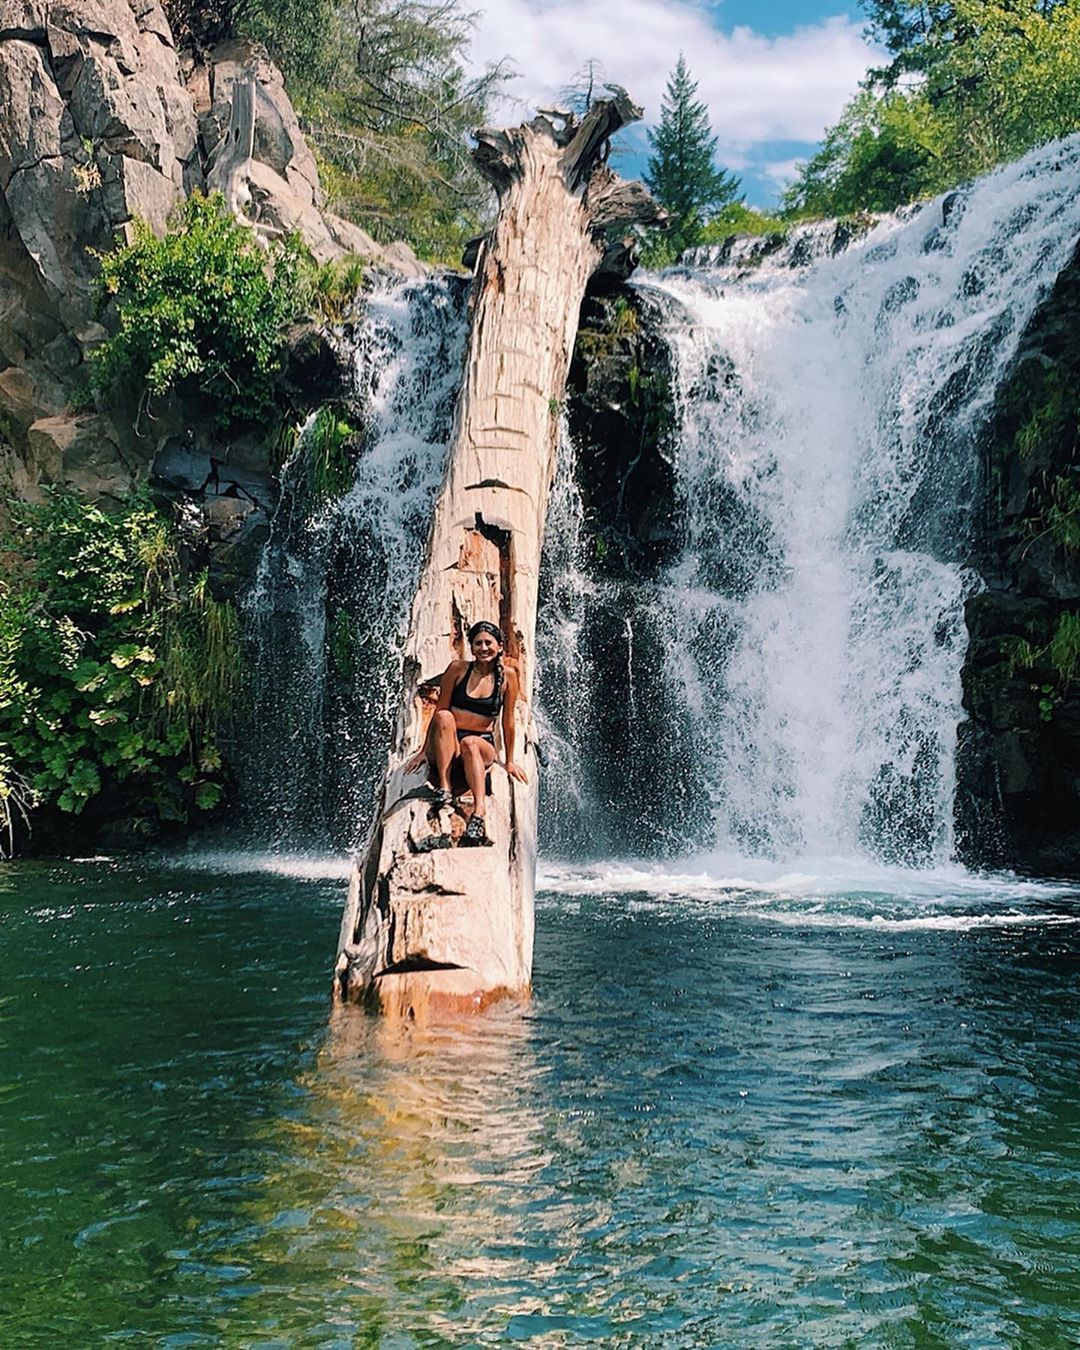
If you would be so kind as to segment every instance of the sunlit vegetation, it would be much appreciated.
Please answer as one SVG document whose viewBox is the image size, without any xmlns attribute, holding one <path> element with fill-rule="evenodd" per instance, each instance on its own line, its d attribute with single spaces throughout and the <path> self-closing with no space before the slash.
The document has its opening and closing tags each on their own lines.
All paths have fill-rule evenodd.
<svg viewBox="0 0 1080 1350">
<path fill-rule="evenodd" d="M 140 494 L 111 514 L 71 494 L 55 492 L 42 505 L 18 507 L 4 542 L 6 580 L 0 588 L 0 830 L 42 810 L 79 815 L 93 803 L 115 813 L 121 807 L 137 831 L 187 819 L 192 810 L 210 810 L 223 793 L 221 734 L 234 708 L 241 677 L 237 616 L 231 604 L 213 599 L 204 573 L 184 578 L 171 524 Z"/>
<path fill-rule="evenodd" d="M 864 0 L 872 33 L 891 57 L 885 66 L 872 72 L 816 155 L 805 164 L 784 199 L 785 215 L 835 216 L 858 210 L 889 211 L 904 203 L 952 188 L 1045 142 L 1080 128 L 1080 6 L 1073 0 Z"/>
<path fill-rule="evenodd" d="M 111 312 L 113 333 L 94 352 L 97 380 L 105 391 L 122 391 L 140 399 L 176 391 L 198 399 L 220 425 L 266 421 L 275 407 L 274 378 L 280 362 L 284 329 L 303 301 L 302 279 L 314 270 L 303 244 L 294 235 L 264 250 L 252 232 L 233 217 L 220 193 L 205 197 L 196 193 L 183 202 L 164 237 L 158 237 L 146 222 L 134 221 L 132 241 L 101 257 L 100 291 Z"/>
<path fill-rule="evenodd" d="M 486 121 L 489 100 L 508 75 L 502 66 L 492 66 L 477 75 L 467 72 L 464 60 L 475 17 L 456 0 L 359 0 L 349 4 L 321 0 L 166 0 L 166 9 L 182 43 L 196 48 L 233 35 L 261 41 L 281 68 L 317 157 L 328 209 L 354 221 L 382 242 L 404 238 L 427 260 L 457 264 L 463 244 L 480 230 L 491 209 L 490 193 L 471 164 L 469 132 Z"/>
</svg>

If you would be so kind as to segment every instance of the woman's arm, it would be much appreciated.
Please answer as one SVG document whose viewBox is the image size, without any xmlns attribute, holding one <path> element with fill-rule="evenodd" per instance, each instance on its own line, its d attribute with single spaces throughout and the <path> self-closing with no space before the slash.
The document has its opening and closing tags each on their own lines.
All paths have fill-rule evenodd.
<svg viewBox="0 0 1080 1350">
<path fill-rule="evenodd" d="M 440 692 L 436 711 L 445 711 L 450 709 L 453 691 L 468 663 L 464 661 L 454 661 L 446 669 L 441 677 Z"/>
<path fill-rule="evenodd" d="M 519 684 L 517 671 L 509 667 L 504 667 L 505 687 L 502 714 L 502 732 L 507 774 L 521 782 L 528 782 L 526 772 L 514 761 L 516 727 L 514 714 L 519 693 Z"/>
<path fill-rule="evenodd" d="M 457 661 L 450 664 L 441 676 L 438 700 L 432 716 L 438 711 L 449 710 L 453 691 L 462 671 L 468 663 Z M 404 763 L 403 768 L 406 773 L 415 772 L 427 759 L 428 736 L 426 731 L 421 747 Z M 431 724 L 429 719 L 428 732 Z"/>
</svg>

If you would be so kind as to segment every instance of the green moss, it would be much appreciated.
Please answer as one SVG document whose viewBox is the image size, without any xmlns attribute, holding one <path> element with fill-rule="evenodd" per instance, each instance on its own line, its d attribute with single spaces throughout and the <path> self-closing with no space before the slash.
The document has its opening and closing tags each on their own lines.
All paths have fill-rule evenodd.
<svg viewBox="0 0 1080 1350">
<path fill-rule="evenodd" d="M 1006 678 L 1012 679 L 1020 672 L 1033 672 L 1041 682 L 1031 687 L 1037 698 L 1040 721 L 1049 722 L 1066 691 L 1080 676 L 1080 612 L 1064 611 L 1057 618 L 1049 637 L 1044 642 L 1022 638 L 1008 638 L 1001 643 L 1001 650 Z"/>
<path fill-rule="evenodd" d="M 1080 612 L 1076 613 L 1065 612 L 1059 616 L 1055 630 L 1048 646 L 1047 653 L 1050 664 L 1062 684 L 1067 684 L 1075 680 L 1080 673 Z"/>
<path fill-rule="evenodd" d="M 345 609 L 337 609 L 332 614 L 329 625 L 329 649 L 331 665 L 335 673 L 343 680 L 351 679 L 355 672 L 356 663 L 355 640 L 351 618 Z"/>
<path fill-rule="evenodd" d="M 636 338 L 640 328 L 638 313 L 632 302 L 624 296 L 618 294 L 610 304 L 605 305 L 600 322 L 587 328 L 579 329 L 577 340 L 578 349 L 587 360 L 604 360 L 613 355 L 621 341 Z"/>
<path fill-rule="evenodd" d="M 301 492 L 309 507 L 313 508 L 343 495 L 352 484 L 359 433 L 341 409 L 334 405 L 326 405 L 317 412 L 303 434 L 299 482 Z"/>
<path fill-rule="evenodd" d="M 1048 536 L 1055 546 L 1067 553 L 1080 551 L 1080 482 L 1075 474 L 1061 474 L 1049 479 L 1044 485 L 1034 489 L 1031 496 L 1030 513 L 1024 522 L 1024 533 L 1030 543 Z"/>
<path fill-rule="evenodd" d="M 1065 392 L 1060 370 L 1056 368 L 1045 370 L 1040 366 L 1038 375 L 1030 378 L 1028 386 L 1025 415 L 1014 440 L 1015 448 L 1022 458 L 1029 459 L 1057 438 L 1061 431 L 1066 417 Z"/>
</svg>

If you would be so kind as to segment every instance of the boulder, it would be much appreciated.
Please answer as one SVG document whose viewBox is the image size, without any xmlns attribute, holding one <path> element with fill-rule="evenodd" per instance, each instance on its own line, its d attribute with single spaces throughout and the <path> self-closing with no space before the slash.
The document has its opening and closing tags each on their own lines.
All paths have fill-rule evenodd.
<svg viewBox="0 0 1080 1350">
<path fill-rule="evenodd" d="M 40 419 L 30 426 L 28 436 L 31 455 L 45 480 L 68 488 L 91 500 L 98 500 L 103 497 L 122 498 L 132 489 L 134 476 L 124 462 L 111 420 L 97 413 L 69 417 L 61 415 Z"/>
<path fill-rule="evenodd" d="M 18 366 L 10 366 L 0 372 L 0 422 L 10 431 L 14 428 L 23 433 L 37 420 L 58 412 L 64 403 L 63 395 L 35 363 Z"/>
<path fill-rule="evenodd" d="M 253 158 L 285 180 L 294 195 L 310 206 L 320 206 L 321 198 L 316 161 L 302 133 L 297 117 L 286 92 L 280 71 L 255 44 L 234 41 L 218 45 L 210 55 L 209 79 L 199 87 L 209 90 L 210 106 L 200 110 L 199 125 L 204 144 L 213 149 L 228 127 L 234 89 L 239 81 L 255 77 L 255 129 Z"/>
<path fill-rule="evenodd" d="M 251 223 L 269 240 L 294 232 L 300 234 L 320 264 L 352 254 L 408 277 L 423 275 L 427 269 L 404 242 L 382 246 L 361 228 L 323 211 L 317 165 L 287 94 L 280 72 L 256 43 L 232 41 L 217 45 L 188 75 L 188 86 L 194 97 L 202 147 L 211 182 L 231 177 L 226 170 L 226 156 L 237 166 L 246 152 L 230 141 L 236 92 L 250 82 L 254 91 L 254 125 L 243 123 L 251 140 L 251 154 L 243 170 L 247 180 L 247 192 L 236 195 Z"/>
<path fill-rule="evenodd" d="M 68 0 L 47 6 L 23 2 L 5 25 L 0 50 L 0 185 L 12 239 L 21 246 L 21 268 L 5 269 L 2 291 L 38 285 L 62 322 L 73 328 L 92 314 L 93 251 L 110 247 L 117 231 L 139 213 L 160 228 L 190 178 L 196 145 L 194 102 L 181 83 L 176 55 L 161 6 L 141 0 L 134 5 L 88 0 Z"/>
</svg>

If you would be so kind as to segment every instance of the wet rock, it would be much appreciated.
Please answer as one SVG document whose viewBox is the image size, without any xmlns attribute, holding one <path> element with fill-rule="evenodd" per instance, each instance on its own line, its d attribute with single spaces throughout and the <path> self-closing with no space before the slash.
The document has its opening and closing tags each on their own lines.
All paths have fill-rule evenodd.
<svg viewBox="0 0 1080 1350">
<path fill-rule="evenodd" d="M 213 463 L 208 453 L 169 440 L 158 452 L 151 466 L 150 478 L 151 484 L 189 493 L 200 493 L 213 474 Z"/>
<path fill-rule="evenodd" d="M 279 384 L 287 400 L 297 407 L 344 399 L 352 388 L 354 377 L 350 358 L 324 326 L 310 322 L 297 325 L 288 334 L 284 366 L 279 377 Z"/>
<path fill-rule="evenodd" d="M 1080 683 L 1055 663 L 1051 643 L 1064 617 L 1075 614 L 1080 603 L 1080 551 L 1071 544 L 1068 529 L 1073 493 L 1080 493 L 1080 323 L 1080 263 L 1073 261 L 1028 329 L 1011 372 L 1001 387 L 986 444 L 981 507 L 982 527 L 976 562 L 987 588 L 968 602 L 966 613 L 970 641 L 962 674 L 967 721 L 959 729 L 957 823 L 961 854 L 967 861 L 982 865 L 1003 865 L 1034 873 L 1080 875 Z"/>
<path fill-rule="evenodd" d="M 584 502 L 586 526 L 594 537 L 597 557 L 606 571 L 651 575 L 674 558 L 680 544 L 679 505 L 671 457 L 671 371 L 667 348 L 659 333 L 663 318 L 657 303 L 643 293 L 627 287 L 608 288 L 585 299 L 568 382 L 568 421 L 577 452 L 577 475 Z"/>
</svg>

